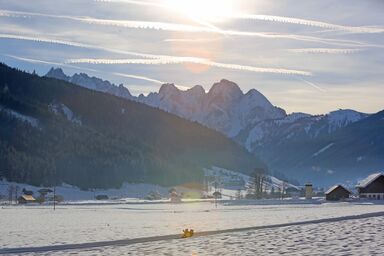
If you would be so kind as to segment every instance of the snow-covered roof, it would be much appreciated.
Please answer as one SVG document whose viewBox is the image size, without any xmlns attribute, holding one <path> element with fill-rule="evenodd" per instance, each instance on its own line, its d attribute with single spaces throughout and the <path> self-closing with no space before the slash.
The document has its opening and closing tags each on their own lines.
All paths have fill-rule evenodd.
<svg viewBox="0 0 384 256">
<path fill-rule="evenodd" d="M 356 187 L 361 188 L 363 188 L 367 186 L 377 179 L 378 178 L 383 175 L 384 175 L 383 173 L 375 173 L 368 176 L 368 177 L 363 180 L 360 181 Z"/>
<path fill-rule="evenodd" d="M 352 192 L 348 190 L 348 189 L 343 186 L 339 184 L 333 186 L 324 193 L 327 194 L 328 194 L 335 190 L 336 188 L 341 187 L 345 189 L 346 190 L 351 193 Z"/>
<path fill-rule="evenodd" d="M 36 201 L 35 198 L 31 195 L 23 195 L 21 196 L 24 200 L 29 201 Z"/>
</svg>

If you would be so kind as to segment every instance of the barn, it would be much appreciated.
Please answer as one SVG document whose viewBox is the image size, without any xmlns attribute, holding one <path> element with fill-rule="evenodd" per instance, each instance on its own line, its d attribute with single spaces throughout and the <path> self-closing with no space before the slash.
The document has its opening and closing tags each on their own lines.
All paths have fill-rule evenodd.
<svg viewBox="0 0 384 256">
<path fill-rule="evenodd" d="M 18 203 L 21 204 L 32 203 L 36 202 L 35 198 L 31 195 L 23 195 L 18 198 Z"/>
<path fill-rule="evenodd" d="M 376 173 L 368 176 L 368 177 L 361 181 L 359 183 L 356 187 L 357 187 L 358 193 L 360 198 L 365 198 L 377 200 L 384 200 L 384 174 L 382 173 Z"/>
<path fill-rule="evenodd" d="M 325 192 L 326 200 L 332 201 L 336 201 L 346 199 L 350 197 L 351 193 L 350 191 L 343 186 L 338 184 L 332 187 L 327 191 Z"/>
</svg>

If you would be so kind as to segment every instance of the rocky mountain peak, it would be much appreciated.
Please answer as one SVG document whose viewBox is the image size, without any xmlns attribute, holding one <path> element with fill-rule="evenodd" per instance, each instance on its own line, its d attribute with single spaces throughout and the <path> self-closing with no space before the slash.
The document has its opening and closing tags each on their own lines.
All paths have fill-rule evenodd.
<svg viewBox="0 0 384 256">
<path fill-rule="evenodd" d="M 187 92 L 191 93 L 195 95 L 204 95 L 205 93 L 205 92 L 204 88 L 200 85 L 196 85 L 187 90 Z"/>
<path fill-rule="evenodd" d="M 224 79 L 223 78 L 220 82 L 213 84 L 213 85 L 209 91 L 208 94 L 213 97 L 218 96 L 229 96 L 232 98 L 237 98 L 243 95 L 243 93 L 239 86 L 235 83 L 231 81 Z"/>
<path fill-rule="evenodd" d="M 181 91 L 172 83 L 165 83 L 167 84 L 163 84 L 160 88 L 159 91 L 159 95 L 165 96 L 171 94 L 178 93 Z"/>
<path fill-rule="evenodd" d="M 47 77 L 54 78 L 61 80 L 63 80 L 68 81 L 70 77 L 65 74 L 61 68 L 57 68 L 51 67 L 51 69 L 49 70 L 45 76 Z"/>
</svg>

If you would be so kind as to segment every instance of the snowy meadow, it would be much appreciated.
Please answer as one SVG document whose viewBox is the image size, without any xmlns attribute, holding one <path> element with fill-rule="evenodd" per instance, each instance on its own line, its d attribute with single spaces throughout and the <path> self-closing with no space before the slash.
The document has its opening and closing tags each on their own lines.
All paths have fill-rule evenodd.
<svg viewBox="0 0 384 256">
<path fill-rule="evenodd" d="M 377 240 L 382 230 L 384 205 L 365 202 L 326 203 L 319 201 L 312 201 L 312 203 L 276 204 L 244 204 L 233 201 L 222 201 L 217 207 L 211 202 L 195 202 L 178 204 L 160 203 L 148 203 L 81 205 L 59 205 L 54 212 L 51 206 L 2 206 L 0 213 L 1 238 L 0 243 L 0 253 L 7 253 L 8 248 L 19 248 L 52 246 L 39 252 L 48 255 L 76 253 L 102 255 L 120 255 L 135 252 L 131 255 L 177 255 L 183 251 L 188 255 L 202 255 L 223 254 L 240 255 L 260 252 L 267 253 L 275 245 L 279 248 L 273 252 L 292 252 L 292 247 L 303 246 L 301 252 L 315 250 L 321 255 L 329 252 L 314 244 L 326 243 L 331 235 L 335 238 L 339 236 L 344 238 L 338 242 L 332 242 L 336 247 L 343 242 L 354 240 L 361 251 L 370 243 L 357 243 L 357 239 L 363 239 L 356 232 L 364 233 L 364 237 L 370 234 Z M 114 244 L 113 241 L 180 234 L 184 228 L 194 228 L 197 237 L 182 240 L 167 238 L 148 243 L 144 238 L 139 244 Z M 207 231 L 218 231 L 234 229 L 220 233 L 199 237 L 199 233 Z M 90 243 L 110 241 L 112 246 L 93 247 Z M 70 250 L 55 251 L 55 246 L 70 245 Z M 353 219 L 354 216 L 373 213 L 370 218 Z M 302 222 L 309 221 L 304 225 L 284 226 L 285 224 Z M 256 228 L 283 223 L 282 227 Z M 39 251 L 31 248 L 24 252 L 33 254 Z M 346 217 L 336 221 L 328 222 L 328 219 Z M 78 244 L 83 244 L 85 248 L 76 248 Z M 237 229 L 255 227 L 246 231 Z M 347 251 L 340 250 L 340 254 L 348 254 Z M 352 244 L 347 250 L 351 250 L 356 246 Z M 285 246 L 279 246 L 280 241 Z"/>
</svg>

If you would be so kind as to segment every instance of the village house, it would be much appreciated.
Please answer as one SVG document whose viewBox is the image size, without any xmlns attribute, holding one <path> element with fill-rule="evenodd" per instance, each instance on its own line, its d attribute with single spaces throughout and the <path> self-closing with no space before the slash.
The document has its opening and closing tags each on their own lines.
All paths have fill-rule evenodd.
<svg viewBox="0 0 384 256">
<path fill-rule="evenodd" d="M 342 185 L 336 185 L 332 187 L 329 190 L 325 192 L 326 200 L 332 201 L 336 201 L 345 199 L 349 198 L 352 193 Z"/>
<path fill-rule="evenodd" d="M 36 199 L 31 195 L 21 195 L 18 199 L 18 203 L 20 204 L 35 203 L 36 201 Z"/>
<path fill-rule="evenodd" d="M 179 203 L 183 202 L 181 200 L 181 195 L 179 195 L 179 194 L 175 188 L 171 188 L 169 191 L 169 196 L 171 203 Z"/>
<path fill-rule="evenodd" d="M 360 198 L 366 198 L 371 199 L 384 200 L 384 174 L 382 173 L 377 173 L 369 175 L 366 179 L 365 179 L 360 182 L 356 187 L 357 187 L 358 193 Z"/>
</svg>

